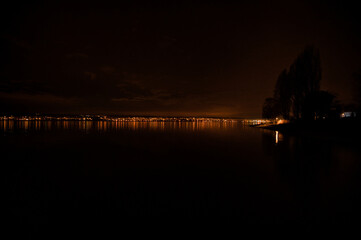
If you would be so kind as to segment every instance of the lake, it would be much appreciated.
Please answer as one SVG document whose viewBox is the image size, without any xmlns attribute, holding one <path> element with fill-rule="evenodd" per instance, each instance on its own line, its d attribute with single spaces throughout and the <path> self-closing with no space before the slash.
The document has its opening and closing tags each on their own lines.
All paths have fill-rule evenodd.
<svg viewBox="0 0 361 240">
<path fill-rule="evenodd" d="M 101 224 L 109 221 L 113 222 L 131 217 L 178 219 L 188 219 L 203 217 L 217 218 L 221 216 L 235 217 L 241 223 L 284 223 L 305 224 L 311 228 L 319 223 L 352 223 L 360 217 L 361 170 L 360 166 L 361 154 L 360 148 L 351 144 L 318 137 L 290 135 L 251 127 L 239 121 L 219 122 L 118 122 L 96 121 L 0 121 L 0 138 L 3 168 L 6 179 L 6 199 L 10 226 L 20 227 L 26 232 L 35 233 L 44 229 L 51 229 L 65 222 L 71 226 L 85 225 L 90 222 Z"/>
</svg>

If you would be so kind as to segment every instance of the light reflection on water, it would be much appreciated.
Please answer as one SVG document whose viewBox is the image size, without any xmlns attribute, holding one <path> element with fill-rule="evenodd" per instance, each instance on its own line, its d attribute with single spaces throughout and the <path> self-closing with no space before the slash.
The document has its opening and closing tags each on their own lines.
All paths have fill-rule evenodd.
<svg viewBox="0 0 361 240">
<path fill-rule="evenodd" d="M 48 131 L 53 129 L 61 129 L 65 130 L 74 129 L 86 132 L 91 130 L 100 131 L 112 131 L 128 129 L 129 130 L 155 130 L 159 131 L 180 129 L 193 131 L 217 129 L 227 129 L 242 125 L 242 122 L 234 121 L 227 121 L 223 122 L 217 121 L 203 121 L 181 122 L 174 121 L 164 122 L 149 122 L 127 121 L 15 121 L 9 120 L 11 121 L 1 121 L 0 127 L 0 131 L 5 133 L 15 131 L 13 130 L 34 131 Z"/>
<path fill-rule="evenodd" d="M 124 214 L 132 214 L 140 209 L 155 215 L 162 211 L 167 211 L 171 214 L 200 214 L 239 215 L 266 221 L 284 221 L 295 220 L 302 222 L 355 217 L 361 212 L 357 204 L 360 197 L 360 152 L 357 148 L 325 140 L 321 141 L 313 136 L 304 135 L 296 136 L 273 131 L 247 127 L 241 122 L 155 122 L 69 121 L 2 121 L 0 124 L 1 140 L 5 150 L 6 159 L 14 173 L 13 179 L 14 189 L 21 191 L 29 186 L 34 187 L 30 195 L 39 194 L 38 187 L 46 189 L 48 181 L 61 190 L 65 196 L 67 209 L 61 209 L 73 213 L 74 207 L 73 192 L 77 193 L 82 202 L 99 208 L 109 206 L 108 212 L 119 211 L 119 215 Z M 55 202 L 54 206 L 62 206 L 63 202 L 44 191 L 40 198 Z M 29 198 L 30 206 L 38 204 L 38 209 L 44 209 L 43 205 Z M 22 171 L 30 174 L 19 177 L 19 165 Z M 99 199 L 92 201 L 90 196 L 99 196 Z M 38 177 L 47 181 L 35 181 Z"/>
<path fill-rule="evenodd" d="M 274 131 L 275 140 L 275 144 L 279 144 L 278 143 L 283 141 L 283 134 L 278 131 Z"/>
</svg>

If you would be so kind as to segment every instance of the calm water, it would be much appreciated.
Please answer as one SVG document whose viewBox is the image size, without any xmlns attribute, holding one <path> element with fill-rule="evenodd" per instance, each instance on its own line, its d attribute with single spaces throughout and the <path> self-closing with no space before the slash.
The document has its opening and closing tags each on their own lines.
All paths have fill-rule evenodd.
<svg viewBox="0 0 361 240">
<path fill-rule="evenodd" d="M 18 122 L 0 122 L 0 137 L 2 161 L 4 165 L 7 187 L 6 196 L 11 226 L 21 226 L 24 231 L 35 232 L 53 228 L 65 222 L 69 225 L 85 225 L 89 222 L 102 223 L 109 221 L 113 222 L 130 217 L 154 217 L 181 218 L 231 216 L 244 223 L 290 223 L 312 225 L 319 223 L 345 223 L 357 221 L 360 215 L 361 171 L 360 165 L 361 155 L 359 148 L 349 144 L 316 137 L 283 135 L 279 133 L 248 127 L 239 122 L 227 123 L 216 122 L 212 123 L 143 123 L 131 122 L 127 123 L 60 121 L 26 121 Z"/>
</svg>

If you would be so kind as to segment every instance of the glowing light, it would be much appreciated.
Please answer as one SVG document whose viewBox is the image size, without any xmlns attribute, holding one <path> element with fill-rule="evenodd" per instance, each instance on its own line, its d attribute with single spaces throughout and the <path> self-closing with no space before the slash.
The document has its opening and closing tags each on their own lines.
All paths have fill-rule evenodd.
<svg viewBox="0 0 361 240">
<path fill-rule="evenodd" d="M 277 144 L 279 141 L 279 132 L 278 131 L 274 132 L 276 133 L 275 138 L 275 143 Z"/>
<path fill-rule="evenodd" d="M 279 119 L 277 122 L 277 124 L 284 124 L 289 123 L 289 120 Z"/>
</svg>

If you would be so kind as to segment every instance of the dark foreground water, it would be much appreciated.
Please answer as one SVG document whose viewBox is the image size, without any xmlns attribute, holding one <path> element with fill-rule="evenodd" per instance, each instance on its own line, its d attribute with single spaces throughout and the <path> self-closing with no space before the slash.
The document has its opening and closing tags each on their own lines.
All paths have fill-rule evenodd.
<svg viewBox="0 0 361 240">
<path fill-rule="evenodd" d="M 105 225 L 134 217 L 145 219 L 163 218 L 167 220 L 192 219 L 200 217 L 208 217 L 219 221 L 221 216 L 229 216 L 241 223 L 290 223 L 311 228 L 320 223 L 359 223 L 360 216 L 361 170 L 360 166 L 361 154 L 359 146 L 351 143 L 307 136 L 289 136 L 276 132 L 252 128 L 239 122 L 229 123 L 214 122 L 210 123 L 131 123 L 52 121 L 6 121 L 0 123 L 1 156 L 5 179 L 5 207 L 9 215 L 8 222 L 10 227 L 35 236 L 38 232 L 49 231 L 61 228 L 63 232 L 73 228 L 77 229 L 88 224 Z"/>
</svg>

